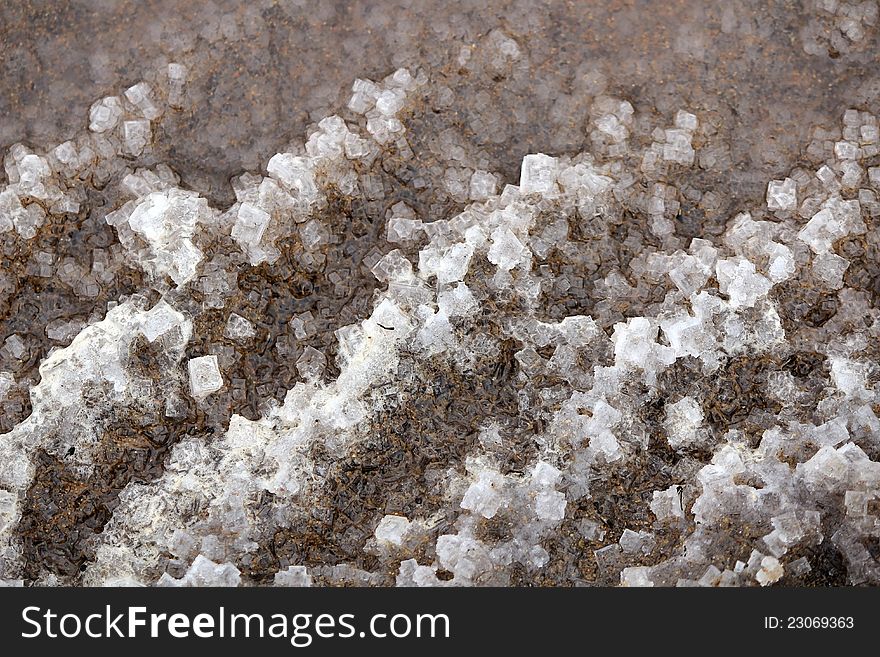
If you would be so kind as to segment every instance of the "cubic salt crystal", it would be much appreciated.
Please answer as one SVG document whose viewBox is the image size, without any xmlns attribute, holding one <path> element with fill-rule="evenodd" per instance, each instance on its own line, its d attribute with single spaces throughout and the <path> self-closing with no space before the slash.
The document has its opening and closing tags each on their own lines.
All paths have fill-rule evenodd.
<svg viewBox="0 0 880 657">
<path fill-rule="evenodd" d="M 260 241 L 270 220 L 270 215 L 263 210 L 249 203 L 242 203 L 238 209 L 237 218 L 231 232 L 231 237 L 243 246 L 256 246 Z"/>
<path fill-rule="evenodd" d="M 376 99 L 375 104 L 376 110 L 386 116 L 393 116 L 401 110 L 405 101 L 405 96 L 402 92 L 394 90 L 386 90 L 379 93 Z"/>
<path fill-rule="evenodd" d="M 394 249 L 381 258 L 372 268 L 371 271 L 380 282 L 387 282 L 392 280 L 399 281 L 407 281 L 412 279 L 413 275 L 413 270 L 412 265 L 399 249 Z"/>
<path fill-rule="evenodd" d="M 468 536 L 444 534 L 437 538 L 435 550 L 440 565 L 453 573 L 456 578 L 468 582 L 480 573 L 492 567 L 488 552 L 482 543 Z"/>
<path fill-rule="evenodd" d="M 624 124 L 620 121 L 618 117 L 613 114 L 607 114 L 598 118 L 595 123 L 598 130 L 607 135 L 616 143 L 623 142 L 629 135 L 629 131 Z"/>
<path fill-rule="evenodd" d="M 437 299 L 438 309 L 447 316 L 451 318 L 470 315 L 478 306 L 477 302 L 469 288 L 463 283 L 459 282 L 452 288 L 439 293 Z"/>
<path fill-rule="evenodd" d="M 684 519 L 684 512 L 681 503 L 681 488 L 677 485 L 673 485 L 662 491 L 654 491 L 652 497 L 650 508 L 658 520 L 677 519 Z"/>
<path fill-rule="evenodd" d="M 470 176 L 469 187 L 469 193 L 470 199 L 477 201 L 483 201 L 496 194 L 497 184 L 497 178 L 492 174 L 482 170 L 477 170 Z"/>
<path fill-rule="evenodd" d="M 602 541 L 605 535 L 605 531 L 601 527 L 599 523 L 588 519 L 582 519 L 576 523 L 578 529 L 583 536 L 585 538 L 589 541 Z"/>
<path fill-rule="evenodd" d="M 24 341 L 16 334 L 12 334 L 5 340 L 4 345 L 6 349 L 12 356 L 14 358 L 19 360 L 23 358 L 27 351 Z"/>
<path fill-rule="evenodd" d="M 552 490 L 544 490 L 537 494 L 535 505 L 537 515 L 539 519 L 554 522 L 560 521 L 565 517 L 566 499 L 564 494 L 558 491 Z"/>
<path fill-rule="evenodd" d="M 771 241 L 765 248 L 769 261 L 767 272 L 771 281 L 778 283 L 787 280 L 795 273 L 796 267 L 793 253 L 790 248 L 782 244 Z"/>
<path fill-rule="evenodd" d="M 416 343 L 429 357 L 442 352 L 455 343 L 455 339 L 449 319 L 442 311 L 435 312 L 427 306 L 423 305 L 417 310 L 424 323 L 417 336 Z"/>
<path fill-rule="evenodd" d="M 675 267 L 668 271 L 668 276 L 680 291 L 687 295 L 693 294 L 705 285 L 711 274 L 711 270 L 693 255 L 682 254 L 679 258 Z"/>
<path fill-rule="evenodd" d="M 69 168 L 74 166 L 77 164 L 78 160 L 76 148 L 73 142 L 67 141 L 57 146 L 52 152 L 56 159 L 62 164 Z"/>
<path fill-rule="evenodd" d="M 375 530 L 374 535 L 378 542 L 394 545 L 399 547 L 403 544 L 405 536 L 410 527 L 411 523 L 406 517 L 395 515 L 385 515 L 379 523 Z"/>
<path fill-rule="evenodd" d="M 478 476 L 477 481 L 471 484 L 467 490 L 460 504 L 461 508 L 477 513 L 486 518 L 491 518 L 495 516 L 504 501 L 500 493 L 504 483 L 504 479 L 499 473 L 484 469 Z"/>
<path fill-rule="evenodd" d="M 198 400 L 202 400 L 211 394 L 221 389 L 224 384 L 216 355 L 207 355 L 200 357 L 190 359 L 188 363 L 188 367 L 190 382 L 190 390 L 193 397 Z"/>
<path fill-rule="evenodd" d="M 36 234 L 36 229 L 42 225 L 46 217 L 46 211 L 37 203 L 32 203 L 24 208 L 23 211 L 13 214 L 13 224 L 18 234 L 24 239 L 32 239 Z"/>
<path fill-rule="evenodd" d="M 523 158 L 521 167 L 520 190 L 523 195 L 534 193 L 549 194 L 555 191 L 558 166 L 558 159 L 541 153 L 536 154 L 528 154 Z"/>
<path fill-rule="evenodd" d="M 623 551 L 630 554 L 639 553 L 648 554 L 654 546 L 656 542 L 654 535 L 648 532 L 641 531 L 637 532 L 625 528 L 618 543 Z"/>
<path fill-rule="evenodd" d="M 535 466 L 532 472 L 531 484 L 538 488 L 553 488 L 558 482 L 562 475 L 561 471 L 545 461 L 539 461 Z"/>
<path fill-rule="evenodd" d="M 253 337 L 256 333 L 254 325 L 247 319 L 235 313 L 231 313 L 228 319 L 224 330 L 224 334 L 227 338 L 238 341 L 244 341 Z"/>
<path fill-rule="evenodd" d="M 410 241 L 416 238 L 416 233 L 423 229 L 423 222 L 420 220 L 397 216 L 392 216 L 387 223 L 387 240 L 392 243 L 398 243 Z"/>
<path fill-rule="evenodd" d="M 371 149 L 369 140 L 360 137 L 354 133 L 351 132 L 346 135 L 343 143 L 345 153 L 347 158 L 352 160 L 364 158 L 371 153 Z"/>
<path fill-rule="evenodd" d="M 821 281 L 829 288 L 834 290 L 839 289 L 843 286 L 843 277 L 850 263 L 845 259 L 830 251 L 818 254 L 814 257 L 812 268 L 814 276 Z"/>
<path fill-rule="evenodd" d="M 127 89 L 124 96 L 134 105 L 140 109 L 145 118 L 149 120 L 153 120 L 161 116 L 161 111 L 154 103 L 151 98 L 152 90 L 149 84 L 145 82 L 141 82 Z"/>
<path fill-rule="evenodd" d="M 653 587 L 654 583 L 650 578 L 650 567 L 638 566 L 636 567 L 627 567 L 622 570 L 620 575 L 621 579 L 621 585 L 625 587 Z"/>
<path fill-rule="evenodd" d="M 674 350 L 656 342 L 659 327 L 646 317 L 632 317 L 625 323 L 615 323 L 612 338 L 614 345 L 615 365 L 622 366 L 629 366 L 643 369 L 647 372 L 652 371 L 659 366 L 670 365 L 675 359 Z"/>
<path fill-rule="evenodd" d="M 374 104 L 377 97 L 380 92 L 380 88 L 373 82 L 369 80 L 360 79 L 356 79 L 352 86 L 353 94 L 349 102 L 348 107 L 354 112 L 360 114 L 365 114 Z"/>
<path fill-rule="evenodd" d="M 0 192 L 0 233 L 6 232 L 10 230 L 14 227 L 14 220 L 24 211 L 19 198 L 11 189 L 7 189 Z"/>
<path fill-rule="evenodd" d="M 301 377 L 306 380 L 311 381 L 316 379 L 321 376 L 326 366 L 326 358 L 323 353 L 310 346 L 305 346 L 303 353 L 297 361 L 295 365 Z"/>
<path fill-rule="evenodd" d="M 749 308 L 754 307 L 758 300 L 766 295 L 773 286 L 772 282 L 757 272 L 754 264 L 743 258 L 737 259 L 721 259 L 716 264 L 716 275 L 721 293 L 728 295 L 730 305 L 734 308 Z"/>
<path fill-rule="evenodd" d="M 137 156 L 141 155 L 152 137 L 150 122 L 145 119 L 139 119 L 137 120 L 128 120 L 123 122 L 123 139 L 126 152 L 131 155 Z"/>
<path fill-rule="evenodd" d="M 473 249 L 469 244 L 459 243 L 450 247 L 439 249 L 433 248 L 423 249 L 419 254 L 419 271 L 425 277 L 433 275 L 437 277 L 438 285 L 450 284 L 462 280 L 468 271 L 473 254 Z"/>
<path fill-rule="evenodd" d="M 694 132 L 697 129 L 698 123 L 696 115 L 680 109 L 676 114 L 674 122 L 676 127 L 690 132 Z"/>
<path fill-rule="evenodd" d="M 200 554 L 195 559 L 182 579 L 174 579 L 165 572 L 157 583 L 158 586 L 189 587 L 219 586 L 226 587 L 237 587 L 240 583 L 240 571 L 231 563 L 218 564 Z"/>
<path fill-rule="evenodd" d="M 768 209 L 772 211 L 789 211 L 794 210 L 797 206 L 797 186 L 795 181 L 789 177 L 782 180 L 773 180 L 768 183 L 766 198 Z"/>
<path fill-rule="evenodd" d="M 301 225 L 299 229 L 301 241 L 306 250 L 315 250 L 320 246 L 329 242 L 330 237 L 330 233 L 324 225 L 324 224 L 316 219 L 312 219 Z"/>
<path fill-rule="evenodd" d="M 112 129 L 116 126 L 123 113 L 122 103 L 118 97 L 106 97 L 93 104 L 90 109 L 90 122 L 89 129 L 93 132 L 102 133 Z"/>
<path fill-rule="evenodd" d="M 845 480 L 849 465 L 841 449 L 836 449 L 828 444 L 820 448 L 809 460 L 796 466 L 796 471 L 801 477 L 808 488 L 815 490 L 830 490 L 840 482 Z"/>
<path fill-rule="evenodd" d="M 267 164 L 267 171 L 269 175 L 276 179 L 289 190 L 297 193 L 298 197 L 303 201 L 310 204 L 316 200 L 318 195 L 318 189 L 311 163 L 305 158 L 288 153 L 280 153 L 273 156 Z"/>
<path fill-rule="evenodd" d="M 497 266 L 501 270 L 507 271 L 515 267 L 521 262 L 526 249 L 522 243 L 512 231 L 506 226 L 500 226 L 493 231 L 491 239 L 492 244 L 488 251 L 487 256 L 489 261 Z"/>
<path fill-rule="evenodd" d="M 798 239 L 807 244 L 817 254 L 828 252 L 835 241 L 847 235 L 848 231 L 845 222 L 835 217 L 831 209 L 826 207 L 815 214 L 805 226 L 797 235 Z"/>
<path fill-rule="evenodd" d="M 158 338 L 177 326 L 181 326 L 186 321 L 183 315 L 162 299 L 151 309 L 142 315 L 141 331 L 148 341 L 152 343 Z"/>
<path fill-rule="evenodd" d="M 831 357 L 831 378 L 837 388 L 841 391 L 848 397 L 856 397 L 864 393 L 867 383 L 868 372 L 866 364 L 840 357 Z"/>
<path fill-rule="evenodd" d="M 195 273 L 203 254 L 189 240 L 193 234 L 203 208 L 207 208 L 206 203 L 190 192 L 173 188 L 162 192 L 153 192 L 141 200 L 128 218 L 128 223 L 132 230 L 144 238 L 149 244 L 153 253 L 144 263 L 153 268 L 159 275 L 169 275 L 178 286 L 188 282 Z"/>
<path fill-rule="evenodd" d="M 672 161 L 687 166 L 693 165 L 695 155 L 695 151 L 691 144 L 691 132 L 677 128 L 665 130 L 665 138 L 666 142 L 663 146 L 663 160 Z"/>
<path fill-rule="evenodd" d="M 623 457 L 619 442 L 611 430 L 620 423 L 622 416 L 620 412 L 605 401 L 601 399 L 595 402 L 592 409 L 592 415 L 584 424 L 584 437 L 589 439 L 589 448 L 594 454 L 601 455 L 609 464 Z"/>
<path fill-rule="evenodd" d="M 836 142 L 834 146 L 834 152 L 837 159 L 842 160 L 856 160 L 859 156 L 859 148 L 858 144 L 846 140 Z"/>
<path fill-rule="evenodd" d="M 310 587 L 314 584 L 312 578 L 306 566 L 290 566 L 285 570 L 280 571 L 275 574 L 273 582 L 274 586 L 281 587 Z"/>
<path fill-rule="evenodd" d="M 701 440 L 704 417 L 702 409 L 698 402 L 691 397 L 685 396 L 677 402 L 666 405 L 666 418 L 664 423 L 667 433 L 667 440 L 672 448 L 675 449 L 692 444 Z"/>
</svg>

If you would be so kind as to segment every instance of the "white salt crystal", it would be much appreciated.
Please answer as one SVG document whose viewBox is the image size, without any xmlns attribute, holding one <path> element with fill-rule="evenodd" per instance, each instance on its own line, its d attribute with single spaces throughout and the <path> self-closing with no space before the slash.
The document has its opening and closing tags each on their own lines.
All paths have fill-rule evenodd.
<svg viewBox="0 0 880 657">
<path fill-rule="evenodd" d="M 479 475 L 477 480 L 467 490 L 460 504 L 461 508 L 477 513 L 486 518 L 491 518 L 495 516 L 503 501 L 500 491 L 503 485 L 503 478 L 499 473 L 484 469 Z"/>
<path fill-rule="evenodd" d="M 406 534 L 411 524 L 409 520 L 405 517 L 397 515 L 385 515 L 376 528 L 374 534 L 377 541 L 398 546 L 402 545 Z"/>
<path fill-rule="evenodd" d="M 137 156 L 141 155 L 145 147 L 150 141 L 152 137 L 150 122 L 145 119 L 132 120 L 124 121 L 123 126 L 123 139 L 126 152 L 131 155 Z"/>
<path fill-rule="evenodd" d="M 237 218 L 231 232 L 231 237 L 243 246 L 254 246 L 259 243 L 270 220 L 270 215 L 263 210 L 249 203 L 242 203 L 238 209 Z"/>
<path fill-rule="evenodd" d="M 471 199 L 477 201 L 483 201 L 496 194 L 497 180 L 495 176 L 488 172 L 480 170 L 476 170 L 471 176 L 469 183 L 469 194 Z"/>
<path fill-rule="evenodd" d="M 200 400 L 221 389 L 224 384 L 223 379 L 218 364 L 218 360 L 216 355 L 209 355 L 195 358 L 189 360 L 188 365 L 191 395 L 196 399 Z"/>
<path fill-rule="evenodd" d="M 756 576 L 756 579 L 761 586 L 766 586 L 774 583 L 780 580 L 785 572 L 783 566 L 776 557 L 766 556 L 761 559 L 761 567 Z"/>
<path fill-rule="evenodd" d="M 835 216 L 830 208 L 824 208 L 815 214 L 806 225 L 798 234 L 798 239 L 809 245 L 812 250 L 817 254 L 826 252 L 830 250 L 834 242 L 848 234 L 846 223 Z"/>
<path fill-rule="evenodd" d="M 274 577 L 274 586 L 285 587 L 312 587 L 313 581 L 306 566 L 289 566 L 287 569 L 277 572 Z"/>
<path fill-rule="evenodd" d="M 118 97 L 107 97 L 98 101 L 91 106 L 89 119 L 90 121 L 89 129 L 93 132 L 102 133 L 112 129 L 116 126 L 123 113 L 122 103 Z"/>
<path fill-rule="evenodd" d="M 721 259 L 716 264 L 716 275 L 721 293 L 728 295 L 730 304 L 734 308 L 751 308 L 756 304 L 758 299 L 764 297 L 772 287 L 772 282 L 757 272 L 754 264 L 743 258 Z"/>
<path fill-rule="evenodd" d="M 185 321 L 183 314 L 179 312 L 162 299 L 150 310 L 142 315 L 143 318 L 141 326 L 141 331 L 146 338 L 151 343 L 159 337 L 177 326 L 182 325 Z"/>
<path fill-rule="evenodd" d="M 797 189 L 796 182 L 790 178 L 786 178 L 783 180 L 773 180 L 768 183 L 766 198 L 768 209 L 775 211 L 787 211 L 794 210 L 797 206 Z"/>
<path fill-rule="evenodd" d="M 500 226 L 493 231 L 491 239 L 492 244 L 487 253 L 488 260 L 492 263 L 498 266 L 499 269 L 507 271 L 515 267 L 519 264 L 526 249 L 522 243 L 512 231 L 506 226 Z"/>
<path fill-rule="evenodd" d="M 566 502 L 565 495 L 559 491 L 551 490 L 544 490 L 537 494 L 535 505 L 537 517 L 547 521 L 560 521 L 565 517 Z"/>
<path fill-rule="evenodd" d="M 523 158 L 521 167 L 520 188 L 522 194 L 537 193 L 546 194 L 553 192 L 556 186 L 556 178 L 558 167 L 558 159 L 544 154 L 528 154 Z"/>
</svg>

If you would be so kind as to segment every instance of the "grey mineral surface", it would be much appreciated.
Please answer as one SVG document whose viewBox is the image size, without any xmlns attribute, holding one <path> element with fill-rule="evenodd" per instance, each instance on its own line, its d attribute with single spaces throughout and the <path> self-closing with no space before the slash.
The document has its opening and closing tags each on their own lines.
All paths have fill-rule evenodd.
<svg viewBox="0 0 880 657">
<path fill-rule="evenodd" d="M 9 2 L 0 7 L 0 372 L 0 580 L 11 585 L 519 585 L 730 586 L 880 584 L 880 76 L 876 1 L 650 3 L 420 2 L 90 2 Z"/>
</svg>

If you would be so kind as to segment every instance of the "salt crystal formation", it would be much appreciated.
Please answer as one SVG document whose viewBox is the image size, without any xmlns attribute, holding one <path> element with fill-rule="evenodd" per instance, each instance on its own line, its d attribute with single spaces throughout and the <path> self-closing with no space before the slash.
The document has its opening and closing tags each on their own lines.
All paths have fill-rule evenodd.
<svg viewBox="0 0 880 657">
<path fill-rule="evenodd" d="M 45 338 L 21 331 L 3 336 L 0 402 L 10 423 L 0 439 L 0 576 L 9 583 L 192 586 L 619 584 L 637 586 L 815 583 L 880 584 L 880 350 L 877 117 L 863 110 L 846 111 L 842 132 L 823 131 L 807 149 L 813 163 L 766 182 L 763 200 L 732 209 L 723 231 L 686 230 L 682 214 L 721 208 L 719 194 L 683 174 L 723 160 L 712 122 L 693 107 L 660 115 L 600 92 L 593 98 L 584 153 L 527 153 L 513 181 L 447 131 L 437 137 L 441 160 L 426 174 L 413 154 L 414 132 L 441 84 L 421 71 L 397 70 L 381 81 L 357 79 L 346 107 L 317 122 L 305 141 L 266 158 L 263 170 L 233 179 L 234 204 L 215 208 L 151 155 L 164 118 L 186 106 L 188 68 L 173 62 L 153 84 L 140 83 L 91 105 L 87 129 L 46 153 L 15 144 L 3 160 L 8 183 L 0 193 L 0 231 L 19 254 L 15 271 L 0 270 L 3 297 L 44 293 L 53 278 L 76 316 L 41 327 Z M 513 74 L 528 55 L 515 38 L 496 30 L 458 56 L 462 67 L 478 61 L 500 79 Z M 854 44 L 876 20 L 874 4 L 819 3 L 817 10 Z M 406 193 L 432 175 L 448 204 L 416 203 Z M 58 230 L 76 238 L 52 241 Z"/>
</svg>

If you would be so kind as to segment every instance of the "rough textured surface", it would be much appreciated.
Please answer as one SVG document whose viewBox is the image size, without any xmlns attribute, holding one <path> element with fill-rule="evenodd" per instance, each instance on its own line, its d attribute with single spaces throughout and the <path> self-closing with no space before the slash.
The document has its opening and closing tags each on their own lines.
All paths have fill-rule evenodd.
<svg viewBox="0 0 880 657">
<path fill-rule="evenodd" d="M 876 48 L 877 3 L 802 3 L 586 3 L 433 4 L 225 3 L 9 3 L 0 8 L 6 56 L 0 69 L 0 139 L 7 147 L 0 197 L 0 576 L 10 583 L 208 585 L 816 585 L 880 583 L 880 427 L 878 401 L 880 142 Z"/>
</svg>

